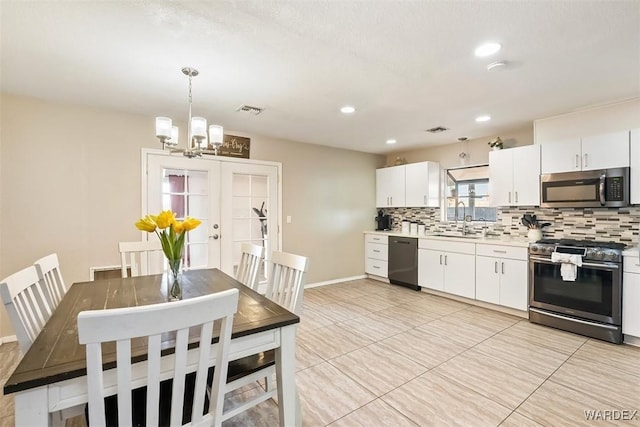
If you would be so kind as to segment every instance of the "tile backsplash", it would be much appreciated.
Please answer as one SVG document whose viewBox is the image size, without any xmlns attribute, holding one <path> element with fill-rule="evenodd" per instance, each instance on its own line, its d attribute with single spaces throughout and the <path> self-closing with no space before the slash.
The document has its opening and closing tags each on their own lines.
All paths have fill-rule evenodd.
<svg viewBox="0 0 640 427">
<path fill-rule="evenodd" d="M 489 234 L 494 236 L 505 235 L 526 237 L 528 229 L 519 222 L 524 214 L 535 214 L 540 223 L 549 222 L 552 224 L 543 229 L 543 238 L 565 238 L 620 242 L 633 245 L 638 241 L 638 235 L 640 224 L 640 205 L 624 208 L 564 208 L 511 207 L 499 208 L 496 222 L 486 222 Z M 462 222 L 442 222 L 440 208 L 388 208 L 383 210 L 386 214 L 390 214 L 392 218 L 392 230 L 401 232 L 401 223 L 403 219 L 420 222 L 426 225 L 427 232 L 433 233 L 442 232 L 462 233 Z M 468 227 L 471 234 L 481 234 L 484 221 L 474 221 Z"/>
</svg>

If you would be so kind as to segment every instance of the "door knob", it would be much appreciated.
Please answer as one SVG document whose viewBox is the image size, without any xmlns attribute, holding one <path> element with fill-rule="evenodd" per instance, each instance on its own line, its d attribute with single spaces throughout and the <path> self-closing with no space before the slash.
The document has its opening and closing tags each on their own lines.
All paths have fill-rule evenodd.
<svg viewBox="0 0 640 427">
<path fill-rule="evenodd" d="M 219 235 L 217 234 L 215 234 L 209 237 L 215 240 L 219 239 Z"/>
</svg>

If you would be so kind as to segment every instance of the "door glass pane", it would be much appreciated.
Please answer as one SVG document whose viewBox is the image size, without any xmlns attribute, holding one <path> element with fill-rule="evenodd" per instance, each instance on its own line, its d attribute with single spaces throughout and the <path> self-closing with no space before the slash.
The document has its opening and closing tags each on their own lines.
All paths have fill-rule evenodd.
<svg viewBox="0 0 640 427">
<path fill-rule="evenodd" d="M 183 262 L 184 268 L 191 268 L 206 267 L 208 259 L 207 237 L 208 223 L 208 172 L 179 169 L 163 169 L 162 176 L 162 210 L 171 210 L 178 220 L 183 220 L 187 215 L 203 221 L 201 225 L 188 233 L 185 239 L 185 253 Z"/>
<path fill-rule="evenodd" d="M 251 199 L 248 197 L 233 197 L 233 212 L 232 214 L 234 218 L 250 218 L 252 214 L 251 203 Z"/>
<path fill-rule="evenodd" d="M 234 173 L 232 180 L 232 189 L 233 203 L 232 218 L 234 254 L 233 256 L 234 272 L 236 271 L 240 257 L 240 245 L 245 242 L 265 247 L 267 256 L 270 250 L 267 246 L 268 238 L 267 217 L 269 210 L 269 176 L 256 174 Z M 260 282 L 266 281 L 266 263 L 261 266 Z"/>
<path fill-rule="evenodd" d="M 268 195 L 268 176 L 259 176 L 253 175 L 251 178 L 252 196 L 257 197 L 262 197 L 266 198 Z"/>
<path fill-rule="evenodd" d="M 188 204 L 187 213 L 188 216 L 199 219 L 202 221 L 207 219 L 208 205 L 208 197 L 199 195 L 190 195 L 187 200 Z"/>
<path fill-rule="evenodd" d="M 189 260 L 188 261 L 189 268 L 207 268 L 208 257 L 207 250 L 208 252 L 207 243 L 193 243 L 185 248 L 187 253 L 185 257 L 185 261 Z"/>
<path fill-rule="evenodd" d="M 188 190 L 189 194 L 199 194 L 204 195 L 208 194 L 208 172 L 204 171 L 196 171 L 190 170 L 185 172 L 188 174 Z"/>
</svg>

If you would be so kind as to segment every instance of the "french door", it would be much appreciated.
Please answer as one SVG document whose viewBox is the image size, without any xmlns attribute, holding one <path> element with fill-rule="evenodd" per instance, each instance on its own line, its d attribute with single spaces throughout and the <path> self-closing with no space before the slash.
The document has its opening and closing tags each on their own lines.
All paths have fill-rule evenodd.
<svg viewBox="0 0 640 427">
<path fill-rule="evenodd" d="M 272 250 L 279 250 L 280 241 L 279 230 L 279 165 L 250 161 L 226 160 L 220 157 L 190 158 L 158 152 L 147 151 L 143 156 L 143 167 L 146 173 L 146 183 L 143 187 L 145 204 L 143 214 L 154 213 L 169 209 L 173 211 L 178 219 L 188 216 L 200 219 L 203 223 L 187 235 L 184 263 L 185 268 L 218 268 L 234 276 L 239 261 L 241 244 L 245 242 L 266 247 L 267 258 Z M 265 281 L 267 272 L 265 267 L 261 271 L 261 281 Z"/>
</svg>

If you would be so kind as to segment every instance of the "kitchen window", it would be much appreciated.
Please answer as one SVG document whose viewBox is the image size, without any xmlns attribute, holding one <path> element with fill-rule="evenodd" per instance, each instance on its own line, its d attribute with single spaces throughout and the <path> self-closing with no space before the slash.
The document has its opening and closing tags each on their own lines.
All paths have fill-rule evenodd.
<svg viewBox="0 0 640 427">
<path fill-rule="evenodd" d="M 443 219 L 447 221 L 462 221 L 466 215 L 471 220 L 497 221 L 497 208 L 491 207 L 489 191 L 489 165 L 479 165 L 474 166 L 455 168 L 446 170 L 445 183 L 446 187 L 445 192 Z"/>
</svg>

